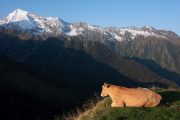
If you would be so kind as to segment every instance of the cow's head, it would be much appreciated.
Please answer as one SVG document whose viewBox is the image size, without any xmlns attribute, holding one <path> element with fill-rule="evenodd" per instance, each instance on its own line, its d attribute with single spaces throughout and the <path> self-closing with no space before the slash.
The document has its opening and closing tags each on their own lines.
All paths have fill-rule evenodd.
<svg viewBox="0 0 180 120">
<path fill-rule="evenodd" d="M 105 97 L 109 95 L 108 90 L 108 89 L 110 86 L 110 84 L 105 83 L 102 85 L 102 89 L 101 96 L 104 97 Z"/>
</svg>

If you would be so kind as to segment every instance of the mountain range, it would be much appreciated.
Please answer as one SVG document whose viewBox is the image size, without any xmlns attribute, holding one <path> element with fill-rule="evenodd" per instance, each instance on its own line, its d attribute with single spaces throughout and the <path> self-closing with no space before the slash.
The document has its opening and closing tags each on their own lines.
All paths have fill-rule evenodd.
<svg viewBox="0 0 180 120">
<path fill-rule="evenodd" d="M 86 23 L 81 22 L 75 23 L 68 23 L 57 17 L 44 17 L 18 9 L 11 13 L 6 17 L 5 18 L 0 20 L 0 24 L 2 27 L 14 29 L 32 34 L 37 35 L 41 35 L 56 36 L 64 35 L 65 36 L 79 36 L 77 35 L 87 36 L 87 37 L 94 33 L 101 35 L 100 39 L 101 37 L 105 40 L 115 41 L 132 40 L 137 36 L 141 35 L 146 37 L 149 36 L 153 36 L 159 38 L 165 39 L 174 38 L 179 38 L 179 36 L 174 33 L 170 31 L 158 30 L 152 27 L 147 25 L 141 28 L 133 27 L 120 28 L 110 27 L 103 27 Z M 129 35 L 125 35 L 128 34 L 129 32 Z"/>
<path fill-rule="evenodd" d="M 58 112 L 59 110 L 53 102 L 57 103 L 60 108 L 65 109 L 73 107 L 71 106 L 81 105 L 87 98 L 92 96 L 96 92 L 100 91 L 102 83 L 106 81 L 107 82 L 132 87 L 136 87 L 140 86 L 145 87 L 153 87 L 151 86 L 167 88 L 170 87 L 180 87 L 180 36 L 171 31 L 159 30 L 153 27 L 147 25 L 141 28 L 135 27 L 126 27 L 122 28 L 112 27 L 103 27 L 82 22 L 72 23 L 68 23 L 57 17 L 44 17 L 19 9 L 17 9 L 4 18 L 0 20 L 0 74 L 2 74 L 1 79 L 2 82 L 1 89 L 6 91 L 8 88 L 3 86 L 13 86 L 9 91 L 10 95 L 14 88 L 18 88 L 16 91 L 18 101 L 23 101 L 19 96 L 19 92 L 33 97 L 31 101 L 37 100 L 38 110 L 42 109 L 41 102 L 48 108 L 52 105 L 53 107 L 43 113 L 37 111 L 38 115 L 36 116 L 51 116 L 52 111 Z M 11 96 L 4 98 L 9 100 Z M 62 106 L 65 104 L 69 104 L 69 106 Z M 32 107 L 29 111 L 34 110 Z M 2 99 L 5 96 L 0 96 Z M 34 105 L 33 101 L 30 103 Z M 33 91 L 39 91 L 34 93 Z"/>
<path fill-rule="evenodd" d="M 1 31 L 5 31 L 11 29 L 11 31 L 16 30 L 16 35 L 21 37 L 22 39 L 26 39 L 30 36 L 39 36 L 43 40 L 49 37 L 56 37 L 63 36 L 69 39 L 72 37 L 78 37 L 78 39 L 83 40 L 97 41 L 102 43 L 108 46 L 112 50 L 122 56 L 129 56 L 127 57 L 137 56 L 141 58 L 149 59 L 153 60 L 159 64 L 164 68 L 177 73 L 180 73 L 180 66 L 179 55 L 180 51 L 179 48 L 180 42 L 180 38 L 178 35 L 171 31 L 162 30 L 158 30 L 153 27 L 149 26 L 145 26 L 141 28 L 133 27 L 120 28 L 110 27 L 103 27 L 80 22 L 78 23 L 68 23 L 57 17 L 44 17 L 18 9 L 11 13 L 5 18 L 0 20 Z M 173 50 L 172 48 L 173 45 Z"/>
</svg>

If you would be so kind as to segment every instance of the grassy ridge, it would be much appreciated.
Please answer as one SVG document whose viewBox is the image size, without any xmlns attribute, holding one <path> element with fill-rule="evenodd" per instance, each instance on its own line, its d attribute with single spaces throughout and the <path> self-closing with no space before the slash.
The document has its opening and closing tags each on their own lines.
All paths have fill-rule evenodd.
<svg viewBox="0 0 180 120">
<path fill-rule="evenodd" d="M 110 107 L 111 101 L 109 97 L 104 99 L 100 101 L 95 104 L 90 103 L 91 108 L 89 109 L 87 109 L 83 112 L 79 111 L 78 114 L 74 114 L 74 115 L 71 114 L 62 118 L 56 118 L 56 120 L 62 120 L 60 119 L 71 120 L 180 120 L 180 91 L 163 91 L 161 90 L 157 92 L 162 95 L 163 99 L 162 103 L 157 107 L 149 108 L 142 108 L 144 107 L 136 108 L 129 107 L 119 108 L 112 108 Z"/>
</svg>

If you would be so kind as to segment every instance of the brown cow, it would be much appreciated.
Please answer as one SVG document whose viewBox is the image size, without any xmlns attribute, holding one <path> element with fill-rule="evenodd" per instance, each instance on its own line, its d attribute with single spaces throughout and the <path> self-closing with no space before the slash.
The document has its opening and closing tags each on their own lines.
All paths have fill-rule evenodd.
<svg viewBox="0 0 180 120">
<path fill-rule="evenodd" d="M 148 89 L 144 88 L 128 88 L 120 86 L 113 85 L 104 83 L 104 86 L 103 84 L 102 89 L 101 96 L 104 97 L 109 95 L 111 97 L 112 101 L 111 107 L 122 107 L 126 106 L 137 107 L 154 107 L 158 105 L 162 99 L 162 97 L 158 94 Z"/>
</svg>

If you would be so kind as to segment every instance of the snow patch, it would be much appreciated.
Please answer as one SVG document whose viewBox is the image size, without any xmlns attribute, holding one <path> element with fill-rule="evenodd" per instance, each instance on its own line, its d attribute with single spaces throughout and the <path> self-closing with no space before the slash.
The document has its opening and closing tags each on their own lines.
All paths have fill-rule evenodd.
<svg viewBox="0 0 180 120">
<path fill-rule="evenodd" d="M 152 30 L 152 27 L 148 25 L 144 26 L 144 28 L 149 28 L 147 29 Z"/>
<path fill-rule="evenodd" d="M 79 34 L 77 33 L 76 29 L 75 29 L 71 30 L 71 31 L 66 33 L 67 36 L 75 36 Z"/>
<path fill-rule="evenodd" d="M 120 30 L 121 32 L 119 33 L 123 35 L 127 32 L 131 33 L 132 37 L 131 35 L 131 39 L 133 39 L 138 35 L 142 35 L 146 37 L 149 36 L 157 36 L 155 33 L 141 30 L 133 30 L 125 28 L 126 29 L 122 29 Z"/>
<path fill-rule="evenodd" d="M 115 39 L 119 41 L 122 41 L 122 38 L 116 34 L 111 32 L 110 31 L 111 36 Z"/>
<path fill-rule="evenodd" d="M 80 27 L 81 28 L 77 29 L 72 25 L 70 25 L 70 31 L 65 33 L 67 34 L 65 35 L 70 36 L 76 36 L 80 34 L 83 34 L 84 29 Z"/>
<path fill-rule="evenodd" d="M 14 22 L 26 20 L 30 20 L 29 19 L 27 16 L 28 12 L 26 11 L 24 11 L 20 9 L 17 9 L 15 10 L 7 16 L 7 19 L 6 17 L 8 24 L 10 22 Z"/>
</svg>

